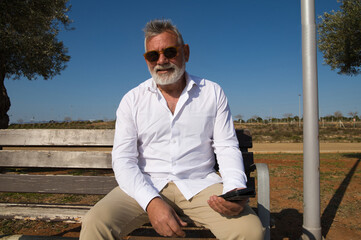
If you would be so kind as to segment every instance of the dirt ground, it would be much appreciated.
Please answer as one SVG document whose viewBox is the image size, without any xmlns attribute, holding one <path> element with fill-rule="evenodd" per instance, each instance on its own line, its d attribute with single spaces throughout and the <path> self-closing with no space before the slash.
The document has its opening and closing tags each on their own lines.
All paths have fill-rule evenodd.
<svg viewBox="0 0 361 240">
<path fill-rule="evenodd" d="M 341 239 L 354 240 L 361 239 L 361 228 L 360 224 L 361 212 L 359 206 L 361 202 L 361 194 L 360 190 L 361 184 L 361 168 L 360 164 L 361 157 L 361 153 L 342 153 L 334 154 L 326 153 L 320 155 L 320 178 L 321 200 L 321 210 L 320 214 L 321 218 L 322 235 L 328 240 L 337 240 Z M 303 215 L 303 154 L 255 154 L 255 161 L 267 163 L 270 169 L 271 181 L 271 217 L 274 223 L 271 233 L 271 239 L 298 239 L 302 233 Z"/>
<path fill-rule="evenodd" d="M 303 153 L 303 143 L 259 143 L 257 142 L 253 144 L 252 152 L 257 153 L 255 154 L 262 153 Z M 361 153 L 361 143 L 337 143 L 321 142 L 319 147 L 320 149 L 320 153 Z"/>
<path fill-rule="evenodd" d="M 361 203 L 361 168 L 360 164 L 361 156 L 361 147 L 358 148 L 356 152 L 342 151 L 337 148 L 333 147 L 333 150 L 339 153 L 330 153 L 326 151 L 320 154 L 320 176 L 321 198 L 321 210 L 320 214 L 322 229 L 322 235 L 328 240 L 337 240 L 342 239 L 353 240 L 357 240 L 361 239 L 361 228 L 360 224 L 361 212 L 359 207 Z M 298 153 L 267 153 L 272 151 L 257 149 L 257 143 L 254 147 L 255 155 L 255 162 L 260 162 L 267 163 L 270 169 L 271 181 L 271 217 L 273 225 L 271 229 L 271 239 L 279 240 L 298 240 L 302 234 L 303 214 L 303 155 Z M 0 234 L 14 234 L 55 236 L 78 237 L 80 229 L 80 224 L 60 223 L 47 223 L 31 221 L 22 221 L 0 220 Z M 281 145 L 285 148 L 284 151 L 291 149 L 291 145 Z M 277 150 L 281 147 L 273 144 L 272 150 Z M 86 202 L 86 198 L 78 201 L 83 203 Z M 255 204 L 253 199 L 251 205 Z"/>
</svg>

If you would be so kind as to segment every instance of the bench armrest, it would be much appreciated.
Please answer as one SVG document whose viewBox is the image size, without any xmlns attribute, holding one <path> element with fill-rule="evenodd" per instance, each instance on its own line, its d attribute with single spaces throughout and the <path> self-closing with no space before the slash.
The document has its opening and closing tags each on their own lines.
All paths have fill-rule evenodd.
<svg viewBox="0 0 361 240">
<path fill-rule="evenodd" d="M 255 163 L 257 174 L 257 190 L 258 188 L 257 199 L 258 203 L 257 204 L 258 211 L 258 215 L 262 223 L 262 224 L 265 229 L 265 240 L 269 240 L 270 238 L 270 185 L 269 170 L 267 164 L 263 163 Z"/>
</svg>

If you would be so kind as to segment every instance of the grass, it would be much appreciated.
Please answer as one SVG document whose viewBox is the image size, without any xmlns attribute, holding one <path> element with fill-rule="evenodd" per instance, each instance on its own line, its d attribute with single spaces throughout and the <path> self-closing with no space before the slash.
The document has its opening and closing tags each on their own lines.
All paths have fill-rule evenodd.
<svg viewBox="0 0 361 240">
<path fill-rule="evenodd" d="M 303 141 L 303 129 L 297 126 L 299 124 L 283 123 L 266 124 L 256 123 L 235 123 L 235 127 L 239 129 L 249 129 L 252 134 L 253 140 L 255 142 L 291 142 L 295 143 Z M 341 128 L 336 124 L 328 123 L 325 127 L 319 126 L 319 140 L 322 142 L 361 142 L 361 129 L 359 125 L 355 129 L 352 125 L 345 125 L 345 128 Z"/>
<path fill-rule="evenodd" d="M 87 195 L 65 194 L 55 194 L 33 193 L 0 193 L 0 202 L 26 203 L 45 203 L 68 204 L 78 204 L 93 205 L 100 200 L 104 196 L 100 195 Z"/>
</svg>

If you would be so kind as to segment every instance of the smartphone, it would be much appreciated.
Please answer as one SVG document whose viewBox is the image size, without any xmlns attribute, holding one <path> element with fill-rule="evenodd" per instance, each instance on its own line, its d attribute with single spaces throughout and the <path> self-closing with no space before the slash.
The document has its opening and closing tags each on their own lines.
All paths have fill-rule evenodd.
<svg viewBox="0 0 361 240">
<path fill-rule="evenodd" d="M 246 198 L 255 197 L 256 193 L 254 189 L 250 188 L 246 188 L 244 189 L 236 190 L 228 192 L 222 195 L 219 195 L 219 197 L 221 197 L 228 201 L 238 201 L 246 199 Z"/>
</svg>

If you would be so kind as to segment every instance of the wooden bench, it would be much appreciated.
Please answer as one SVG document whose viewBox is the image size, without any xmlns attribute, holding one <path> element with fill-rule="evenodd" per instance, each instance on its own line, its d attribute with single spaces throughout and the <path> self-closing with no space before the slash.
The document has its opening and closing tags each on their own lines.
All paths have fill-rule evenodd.
<svg viewBox="0 0 361 240">
<path fill-rule="evenodd" d="M 5 169 L 22 168 L 71 169 L 111 169 L 111 149 L 113 142 L 114 130 L 54 129 L 9 129 L 0 131 L 0 192 L 35 193 L 97 194 L 106 194 L 117 185 L 114 176 L 87 176 L 18 174 L 10 173 Z M 92 206 L 55 204 L 39 204 L 27 203 L 23 204 L 6 202 L 0 204 L 0 218 L 7 219 L 22 219 L 54 221 L 81 222 L 82 217 Z M 246 173 L 249 178 L 249 187 L 255 187 L 255 181 L 253 172 L 257 172 L 257 206 L 256 210 L 266 230 L 265 240 L 270 238 L 270 211 L 269 178 L 268 168 L 266 164 L 253 162 L 253 153 L 247 150 L 252 147 L 252 138 L 248 130 L 236 130 L 244 160 Z M 196 229 L 195 233 L 187 233 L 187 237 L 193 236 L 197 239 L 202 237 L 209 238 L 215 237 L 209 232 L 200 234 L 199 228 L 192 227 L 189 231 Z M 136 235 L 146 234 L 150 226 L 145 226 L 144 229 L 134 231 L 129 239 L 146 239 Z"/>
</svg>

